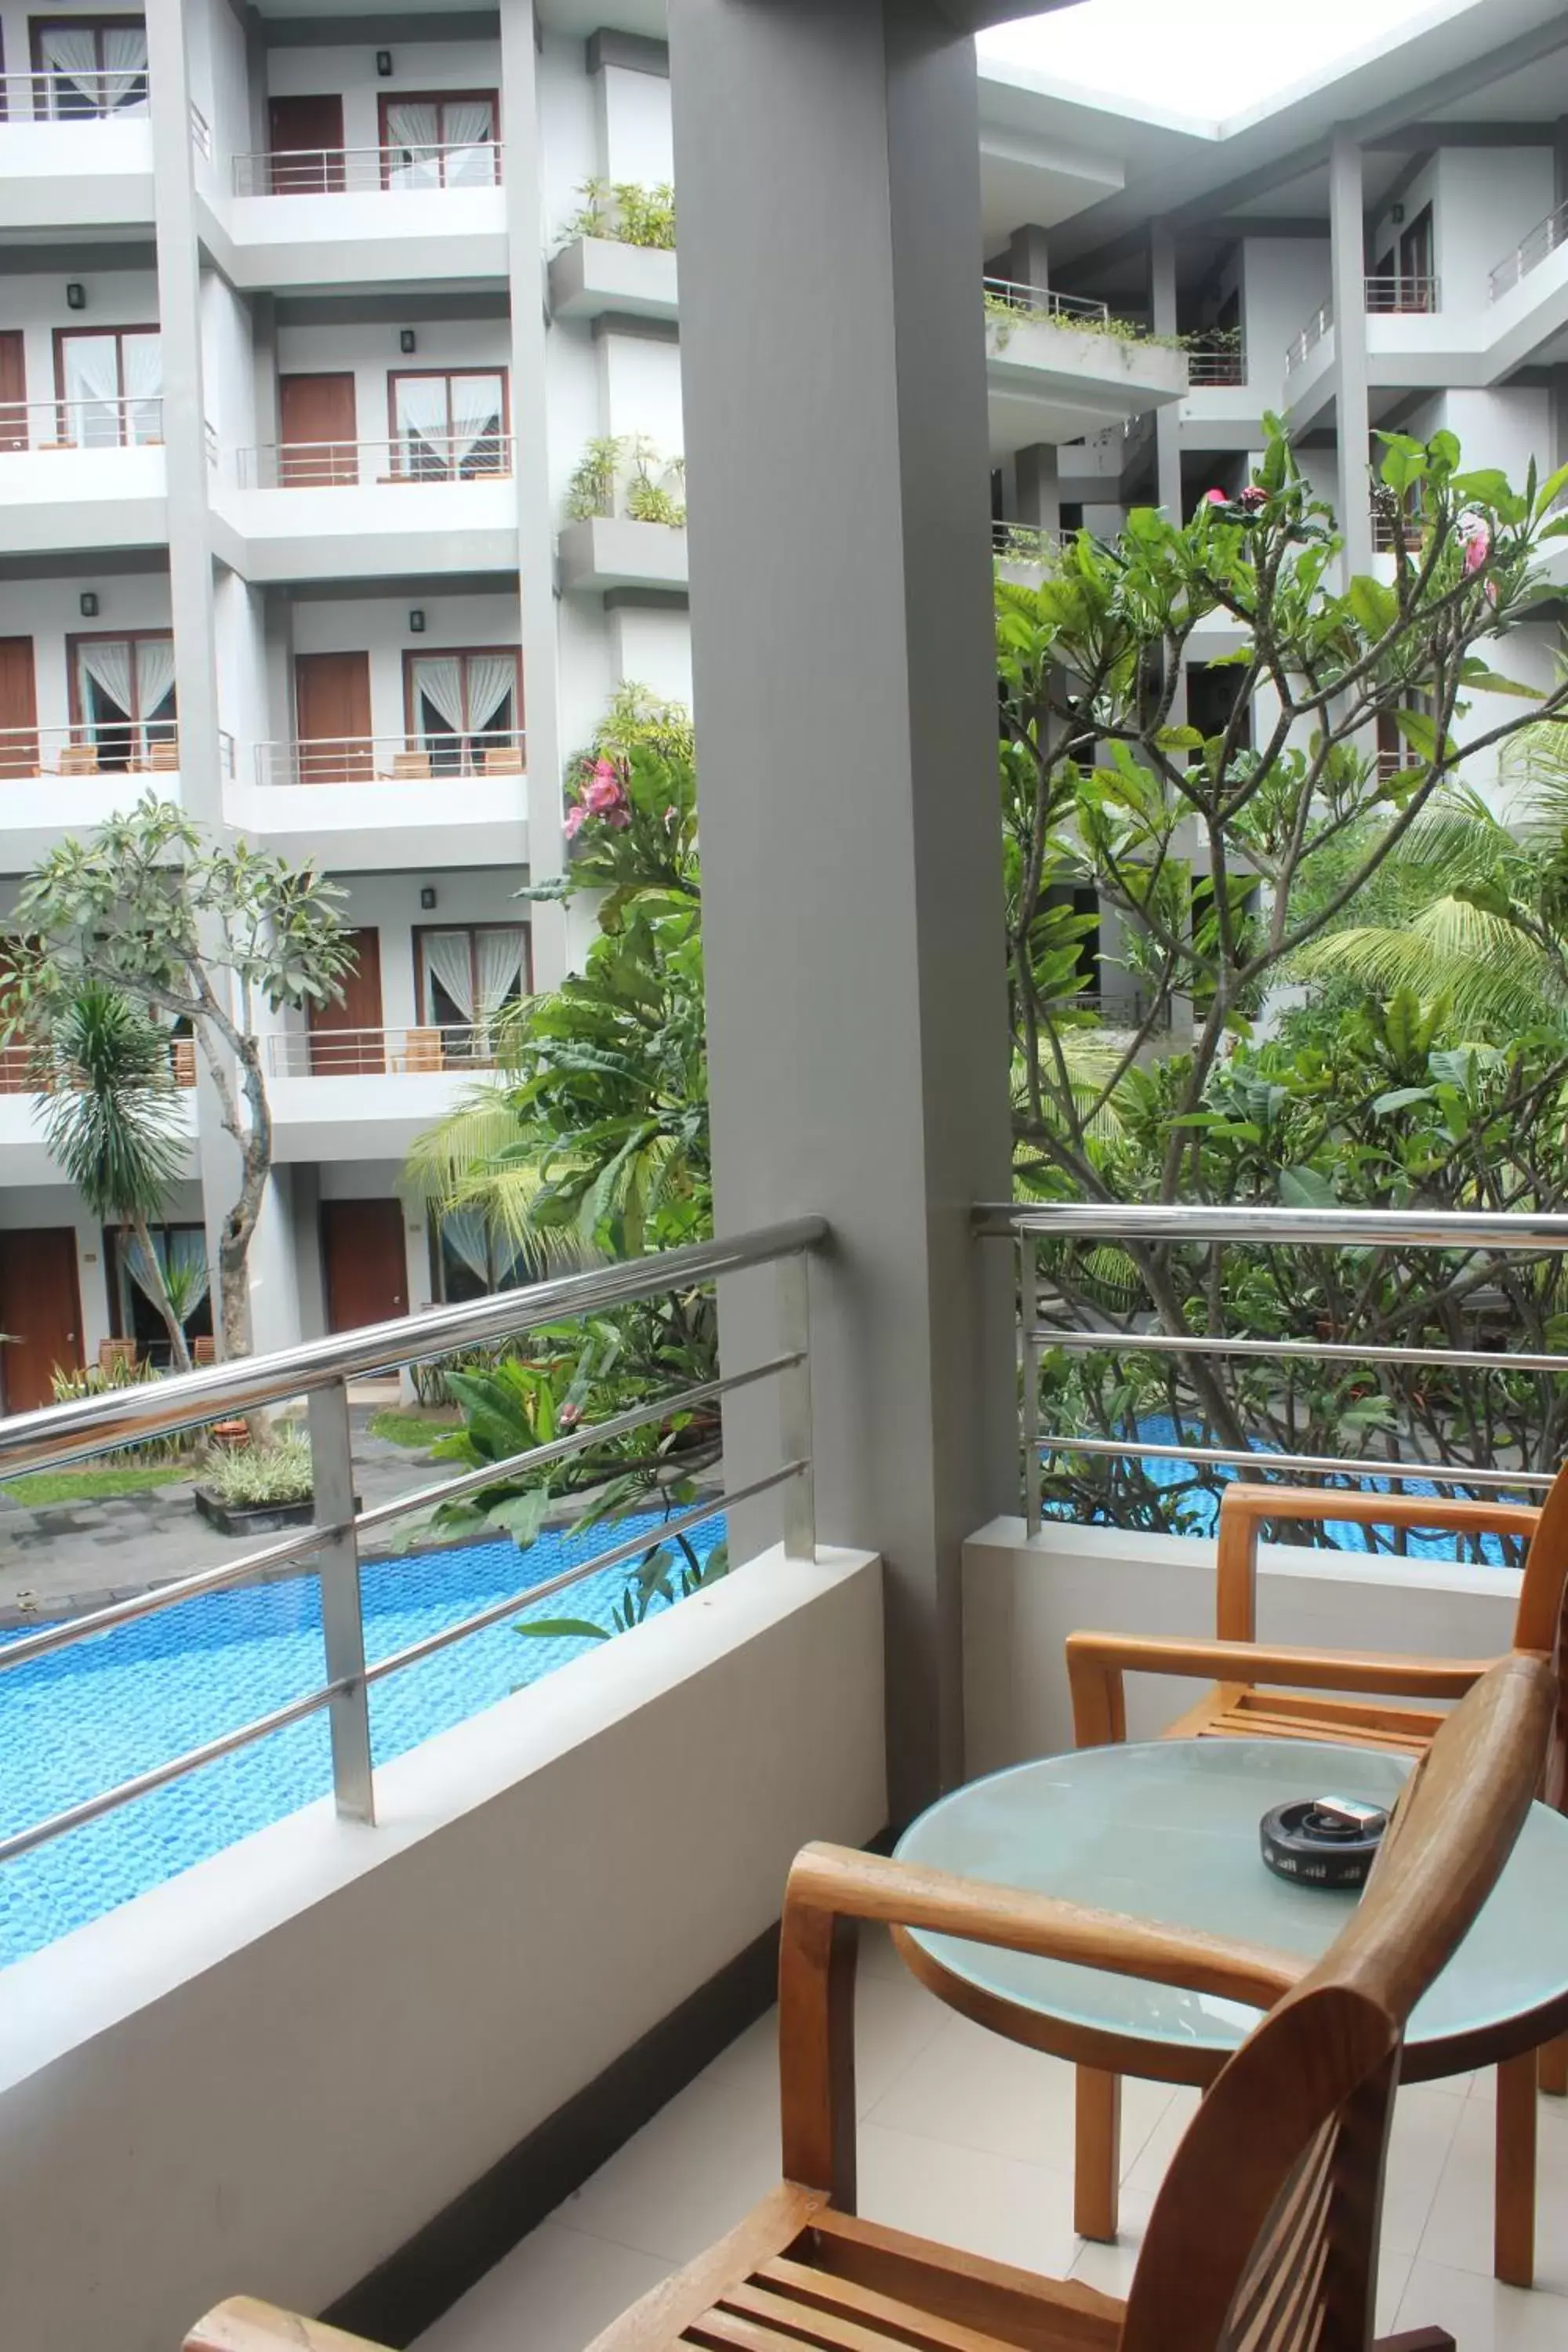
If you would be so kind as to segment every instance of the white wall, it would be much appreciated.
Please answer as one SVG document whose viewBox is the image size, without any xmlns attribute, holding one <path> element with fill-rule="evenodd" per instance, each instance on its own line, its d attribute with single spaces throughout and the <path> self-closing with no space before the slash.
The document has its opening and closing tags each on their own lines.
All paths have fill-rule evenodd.
<svg viewBox="0 0 1568 2352">
<path fill-rule="evenodd" d="M 267 52 L 268 87 L 269 95 L 342 94 L 345 147 L 374 148 L 381 144 L 379 99 L 441 90 L 500 91 L 500 42 L 423 43 L 398 42 L 395 16 L 368 19 L 372 35 L 363 47 L 278 47 Z M 391 47 L 395 72 L 385 80 L 376 77 L 374 60 L 378 47 Z M 506 128 L 503 111 L 500 132 L 504 142 Z"/>
<path fill-rule="evenodd" d="M 566 222 L 577 212 L 584 182 L 603 174 L 593 92 L 586 72 L 584 43 L 545 27 L 537 64 L 541 178 L 545 237 L 551 248 L 561 241 Z"/>
<path fill-rule="evenodd" d="M 1487 304 L 1489 274 L 1553 206 L 1552 158 L 1549 147 L 1500 147 L 1495 148 L 1442 148 L 1435 159 L 1434 226 L 1436 267 L 1441 284 L 1440 304 L 1445 310 L 1483 310 Z M 1418 207 L 1407 203 L 1406 222 Z"/>
<path fill-rule="evenodd" d="M 789 1860 L 808 1838 L 862 1844 L 885 1823 L 879 1567 L 864 1555 L 826 1554 L 812 1567 L 773 1555 L 377 1772 L 377 1829 L 338 1823 L 326 1803 L 311 1807 L 10 1969 L 0 2011 L 0 2248 L 7 2342 L 33 2352 L 85 2352 L 111 2335 L 116 2352 L 170 2352 L 204 2308 L 237 2291 L 316 2312 L 361 2278 L 776 1920 Z"/>
<path fill-rule="evenodd" d="M 688 614 L 681 610 L 626 608 L 610 614 L 611 639 L 618 677 L 648 687 L 662 698 L 676 700 L 689 708 L 692 700 L 690 625 Z"/>
<path fill-rule="evenodd" d="M 1242 326 L 1249 383 L 1274 403 L 1282 398 L 1285 351 L 1330 292 L 1330 243 L 1326 233 L 1321 238 L 1247 238 L 1243 246 L 1241 292 Z"/>
<path fill-rule="evenodd" d="M 634 335 L 611 332 L 600 336 L 598 352 L 602 387 L 602 411 L 609 435 L 629 438 L 646 434 L 665 461 L 684 454 L 684 428 L 681 401 L 680 355 L 678 344 Z"/>
<path fill-rule="evenodd" d="M 605 66 L 595 79 L 594 97 L 599 147 L 599 175 L 614 183 L 630 183 L 647 187 L 671 184 L 674 176 L 669 79 L 616 66 Z"/>
<path fill-rule="evenodd" d="M 217 435 L 221 464 L 229 461 L 229 452 L 257 442 L 256 383 L 251 311 L 246 299 L 233 289 L 214 270 L 203 272 L 200 297 L 204 383 L 206 417 Z"/>
<path fill-rule="evenodd" d="M 172 617 L 167 573 L 106 574 L 96 578 L 0 580 L 0 635 L 29 635 L 33 638 L 37 718 L 41 729 L 64 728 L 70 722 L 65 637 L 90 632 L 168 628 Z M 79 609 L 80 595 L 89 588 L 98 594 L 100 607 L 96 617 L 83 618 Z"/>
</svg>

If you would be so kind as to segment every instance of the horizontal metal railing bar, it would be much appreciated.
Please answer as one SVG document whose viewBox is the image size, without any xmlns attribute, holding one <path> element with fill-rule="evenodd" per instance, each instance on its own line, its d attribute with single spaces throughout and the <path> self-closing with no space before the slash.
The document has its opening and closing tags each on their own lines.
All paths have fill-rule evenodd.
<svg viewBox="0 0 1568 2352">
<path fill-rule="evenodd" d="M 1206 1465 L 1248 1467 L 1261 1471 L 1313 1472 L 1352 1476 L 1364 1482 L 1371 1475 L 1404 1485 L 1417 1479 L 1441 1485 L 1507 1490 L 1519 1488 L 1547 1489 L 1554 1483 L 1550 1474 L 1461 1468 L 1422 1462 L 1387 1461 L 1378 1457 L 1332 1457 L 1127 1440 L 1047 1434 L 1036 1441 L 1040 1453 L 1089 1454 L 1184 1461 Z"/>
<path fill-rule="evenodd" d="M 1271 1207 L 1220 1207 L 1194 1204 L 1076 1202 L 1058 1205 L 1002 1202 L 983 1204 L 973 1211 L 973 1228 L 983 1238 L 1033 1234 L 1038 1237 L 1131 1244 L 1226 1242 L 1306 1245 L 1352 1245 L 1552 1253 L 1568 1251 L 1568 1214 L 1436 1211 L 1293 1210 Z"/>
<path fill-rule="evenodd" d="M 367 1665 L 363 1680 L 369 1685 L 499 1622 L 519 1609 L 546 1599 L 595 1573 L 624 1562 L 733 1507 L 806 1473 L 810 1465 L 797 1458 L 767 1474 L 660 1522 L 657 1529 L 626 1540 L 584 1562 L 454 1624 L 425 1637 L 398 1653 Z"/>
<path fill-rule="evenodd" d="M 792 1368 L 805 1360 L 797 1350 L 734 1374 L 679 1391 L 600 1422 L 584 1424 L 563 1437 L 413 1490 L 357 1514 L 352 1522 L 318 1524 L 235 1560 L 219 1563 L 0 1646 L 0 1674 L 159 1611 L 304 1559 L 352 1526 L 360 1534 L 394 1523 L 399 1518 L 479 1491 L 524 1469 L 544 1467 L 631 1433 L 648 1423 L 711 1402 Z"/>
<path fill-rule="evenodd" d="M 132 1388 L 105 1392 L 0 1420 L 0 1458 L 9 1477 L 46 1464 L 59 1465 L 111 1446 L 279 1403 L 330 1383 L 522 1335 L 547 1323 L 635 1303 L 671 1290 L 704 1284 L 821 1245 L 830 1234 L 826 1219 L 810 1215 L 730 1239 L 719 1239 L 580 1273 L 309 1342 L 268 1355 L 245 1358 Z"/>
<path fill-rule="evenodd" d="M 115 1809 L 321 1709 L 349 1685 L 337 1681 L 304 1696 L 79 1803 L 25 1830 L 0 1840 L 0 1864 L 12 1860 Z"/>
<path fill-rule="evenodd" d="M 1380 1364 L 1558 1374 L 1568 1373 L 1568 1354 L 1404 1346 L 1376 1346 L 1344 1342 L 1220 1338 L 1037 1326 L 1026 1334 L 1036 1346 L 1091 1352 L 1121 1352 L 1127 1349 L 1167 1354 L 1258 1358 L 1358 1365 Z"/>
</svg>

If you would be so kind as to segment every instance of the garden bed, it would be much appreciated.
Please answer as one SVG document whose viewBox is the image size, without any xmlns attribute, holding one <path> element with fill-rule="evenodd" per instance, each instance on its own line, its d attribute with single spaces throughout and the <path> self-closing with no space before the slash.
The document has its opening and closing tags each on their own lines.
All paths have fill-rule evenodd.
<svg viewBox="0 0 1568 2352">
<path fill-rule="evenodd" d="M 197 1513 L 220 1532 L 228 1535 L 262 1535 L 311 1526 L 314 1516 L 313 1496 L 292 1502 L 245 1505 L 226 1503 L 207 1488 L 198 1486 L 193 1496 Z M 361 1497 L 353 1498 L 356 1514 L 363 1507 Z"/>
</svg>

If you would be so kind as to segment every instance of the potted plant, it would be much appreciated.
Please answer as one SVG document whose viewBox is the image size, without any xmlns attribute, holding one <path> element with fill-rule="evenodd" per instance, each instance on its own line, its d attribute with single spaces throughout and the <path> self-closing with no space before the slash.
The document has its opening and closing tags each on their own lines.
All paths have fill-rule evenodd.
<svg viewBox="0 0 1568 2352">
<path fill-rule="evenodd" d="M 297 1429 L 280 1433 L 273 1444 L 264 1447 L 249 1446 L 223 1452 L 213 1458 L 205 1480 L 195 1488 L 195 1498 L 197 1512 L 223 1534 L 267 1534 L 311 1524 L 314 1514 L 311 1453 L 308 1438 Z"/>
</svg>

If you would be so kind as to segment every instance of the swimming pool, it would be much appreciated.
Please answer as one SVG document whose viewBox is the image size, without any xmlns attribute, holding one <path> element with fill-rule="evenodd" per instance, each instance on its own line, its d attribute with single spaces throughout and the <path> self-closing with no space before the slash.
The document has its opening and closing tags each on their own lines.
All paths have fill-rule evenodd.
<svg viewBox="0 0 1568 2352">
<path fill-rule="evenodd" d="M 247 1588 L 200 1595 L 0 1675 L 0 1835 L 16 1832 L 321 1686 L 324 1675 L 318 1580 L 311 1573 Z M 0 1866 L 0 1967 L 4 1967 L 331 1791 L 329 1733 L 325 1710 Z M 365 1561 L 362 1575 L 366 1656 L 372 1662 L 630 1536 L 659 1526 L 652 1517 L 577 1535 L 546 1534 L 524 1555 L 507 1539 Z M 531 1683 L 593 1646 L 586 1637 L 523 1639 L 513 1630 L 527 1610 L 372 1686 L 370 1703 L 374 1759 L 384 1763 Z M 533 1608 L 535 1617 L 574 1616 L 607 1626 L 628 1574 L 626 1565 L 600 1571 Z M 718 1516 L 689 1534 L 701 1558 L 725 1532 Z"/>
</svg>

